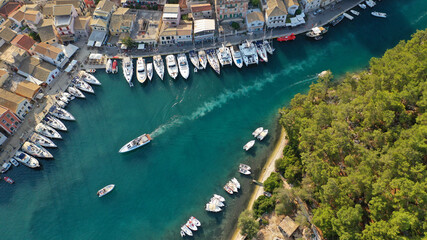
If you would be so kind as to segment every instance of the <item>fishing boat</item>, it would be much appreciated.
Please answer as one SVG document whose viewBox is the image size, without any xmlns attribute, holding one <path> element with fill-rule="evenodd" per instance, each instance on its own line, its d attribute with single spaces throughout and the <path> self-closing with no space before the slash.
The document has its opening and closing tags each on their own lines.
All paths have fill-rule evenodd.
<svg viewBox="0 0 427 240">
<path fill-rule="evenodd" d="M 266 137 L 268 133 L 268 129 L 265 129 L 256 137 L 261 141 Z"/>
<path fill-rule="evenodd" d="M 49 138 L 44 136 L 37 133 L 33 133 L 29 140 L 34 143 L 40 146 L 47 147 L 57 147 L 55 143 L 50 139 Z"/>
<path fill-rule="evenodd" d="M 113 190 L 115 186 L 114 184 L 109 184 L 111 185 L 108 185 L 104 187 L 97 192 L 98 197 L 102 197 L 104 196 Z"/>
<path fill-rule="evenodd" d="M 216 51 L 218 59 L 221 65 L 221 66 L 228 65 L 232 65 L 232 58 L 231 54 L 230 49 L 222 45 L 223 46 L 216 50 Z"/>
<path fill-rule="evenodd" d="M 225 200 L 225 198 L 217 194 L 214 194 L 214 197 L 222 202 L 226 201 Z"/>
<path fill-rule="evenodd" d="M 175 80 L 178 75 L 178 69 L 175 57 L 174 55 L 167 55 L 166 58 L 166 64 L 169 75 Z"/>
<path fill-rule="evenodd" d="M 37 159 L 33 157 L 28 154 L 21 151 L 17 151 L 14 156 L 15 159 L 19 162 L 20 162 L 24 165 L 31 168 L 35 168 L 40 167 L 40 165 Z"/>
<path fill-rule="evenodd" d="M 378 12 L 371 12 L 371 15 L 376 16 L 374 17 L 387 18 L 387 14 L 386 13 Z"/>
<path fill-rule="evenodd" d="M 333 26 L 335 26 L 339 23 L 344 19 L 344 15 L 342 14 L 340 15 L 331 21 L 330 24 Z"/>
<path fill-rule="evenodd" d="M 327 33 L 328 29 L 328 27 L 315 27 L 310 30 L 312 31 L 307 32 L 306 35 L 308 37 L 314 38 L 322 35 L 326 33 Z"/>
<path fill-rule="evenodd" d="M 357 5 L 359 6 L 359 7 L 363 9 L 366 9 L 367 8 L 365 4 L 361 3 Z"/>
<path fill-rule="evenodd" d="M 193 216 L 191 216 L 190 219 L 197 227 L 200 227 L 201 225 L 200 221 L 196 218 Z"/>
<path fill-rule="evenodd" d="M 267 52 L 266 51 L 263 44 L 261 43 L 257 43 L 256 45 L 256 49 L 258 54 L 258 56 L 263 60 L 261 61 L 268 62 Z"/>
<path fill-rule="evenodd" d="M 278 38 L 277 37 L 277 41 L 282 42 L 294 40 L 296 39 L 296 37 L 294 33 L 291 33 L 293 34 L 283 36 Z"/>
<path fill-rule="evenodd" d="M 73 115 L 64 109 L 54 106 L 52 106 L 49 111 L 49 113 L 55 117 L 56 117 L 63 120 L 74 121 L 75 119 Z"/>
<path fill-rule="evenodd" d="M 6 163 L 3 163 L 2 168 L 0 172 L 0 173 L 4 173 L 8 171 L 10 168 L 12 164 L 8 162 L 4 162 Z"/>
<path fill-rule="evenodd" d="M 8 183 L 11 184 L 15 183 L 14 182 L 10 177 L 5 176 L 3 179 Z"/>
<path fill-rule="evenodd" d="M 200 50 L 198 53 L 199 60 L 200 64 L 203 69 L 206 69 L 207 63 L 207 56 L 205 51 L 204 50 Z"/>
<path fill-rule="evenodd" d="M 140 56 L 137 60 L 137 74 L 137 79 L 140 83 L 144 83 L 146 81 L 147 77 L 145 62 L 145 60 L 141 57 Z"/>
<path fill-rule="evenodd" d="M 193 231 L 197 231 L 198 229 L 196 225 L 192 222 L 193 221 L 189 219 L 185 225 L 190 229 Z"/>
<path fill-rule="evenodd" d="M 232 189 L 232 188 L 229 187 L 227 183 L 226 185 L 223 186 L 225 187 L 223 187 L 225 191 L 231 195 L 234 193 Z"/>
<path fill-rule="evenodd" d="M 275 50 L 271 45 L 269 42 L 270 41 L 264 40 L 263 43 L 265 49 L 271 56 Z"/>
<path fill-rule="evenodd" d="M 144 134 L 132 140 L 123 146 L 119 151 L 119 153 L 123 153 L 131 151 L 136 149 L 147 144 L 152 140 L 149 134 Z"/>
<path fill-rule="evenodd" d="M 61 135 L 55 130 L 52 128 L 42 123 L 40 123 L 35 127 L 35 131 L 40 134 L 50 138 L 62 139 Z"/>
<path fill-rule="evenodd" d="M 155 55 L 154 57 L 153 55 L 154 68 L 158 76 L 163 80 L 164 74 L 164 63 L 162 58 L 161 55 Z"/>
<path fill-rule="evenodd" d="M 122 60 L 122 64 L 123 72 L 124 76 L 130 87 L 132 87 L 134 86 L 132 82 L 133 70 L 133 66 L 132 59 L 130 57 L 126 57 Z"/>
<path fill-rule="evenodd" d="M 31 142 L 26 141 L 21 148 L 23 151 L 35 157 L 48 158 L 53 158 L 53 155 L 48 151 L 46 149 Z"/>
<path fill-rule="evenodd" d="M 231 180 L 226 184 L 232 189 L 233 192 L 237 193 L 238 191 L 238 189 L 236 185 L 235 186 L 235 182 L 234 184 Z"/>
<path fill-rule="evenodd" d="M 193 236 L 193 234 L 191 230 L 185 225 L 184 224 L 181 228 L 182 231 L 189 236 Z"/>
<path fill-rule="evenodd" d="M 147 76 L 150 81 L 152 80 L 153 74 L 153 63 L 147 63 Z"/>
<path fill-rule="evenodd" d="M 352 9 L 353 10 L 350 10 L 351 13 L 356 16 L 359 16 L 361 14 L 357 11 Z"/>
<path fill-rule="evenodd" d="M 19 162 L 17 161 L 15 160 L 17 159 L 11 158 L 10 161 L 15 167 L 18 167 L 19 166 Z"/>
<path fill-rule="evenodd" d="M 260 127 L 256 129 L 252 134 L 255 138 L 256 137 L 264 130 L 263 127 Z"/>
<path fill-rule="evenodd" d="M 347 13 L 343 13 L 343 16 L 350 20 L 353 20 L 354 18 L 354 17 Z"/>
<path fill-rule="evenodd" d="M 114 60 L 112 64 L 112 73 L 114 74 L 118 72 L 118 65 L 117 60 Z"/>
<path fill-rule="evenodd" d="M 212 68 L 213 69 L 214 69 L 217 74 L 220 74 L 220 65 L 217 57 L 215 53 L 215 50 L 209 50 L 207 53 L 207 58 L 209 63 Z"/>
<path fill-rule="evenodd" d="M 81 71 L 80 74 L 81 79 L 86 82 L 93 85 L 101 85 L 100 81 L 93 75 L 84 71 Z"/>
<path fill-rule="evenodd" d="M 243 61 L 240 50 L 239 49 L 237 46 L 230 46 L 230 50 L 234 64 L 239 68 L 242 68 L 243 64 Z"/>
<path fill-rule="evenodd" d="M 371 0 L 366 0 L 365 3 L 366 1 L 366 5 L 367 5 L 371 8 L 372 8 L 376 5 L 375 1 Z"/>
<path fill-rule="evenodd" d="M 199 58 L 196 52 L 194 51 L 190 51 L 189 53 L 189 57 L 191 62 L 196 69 L 199 69 L 200 67 L 200 63 Z"/>
<path fill-rule="evenodd" d="M 63 122 L 58 119 L 52 116 L 48 115 L 45 115 L 47 116 L 43 119 L 46 124 L 58 130 L 67 131 L 67 128 Z"/>
<path fill-rule="evenodd" d="M 79 90 L 73 86 L 69 86 L 67 89 L 68 93 L 69 93 L 74 96 L 80 98 L 85 98 L 85 95 Z"/>
<path fill-rule="evenodd" d="M 112 60 L 110 59 L 108 59 L 106 63 L 106 73 L 111 73 L 112 71 Z"/>
<path fill-rule="evenodd" d="M 246 41 L 239 45 L 239 48 L 243 58 L 243 60 L 246 66 L 250 65 L 251 64 L 258 64 L 258 56 L 257 52 L 256 47 L 252 42 Z"/>
<path fill-rule="evenodd" d="M 255 142 L 255 140 L 252 140 L 250 141 L 246 144 L 243 146 L 243 149 L 247 151 L 254 146 Z"/>
<path fill-rule="evenodd" d="M 181 76 L 185 79 L 187 79 L 189 76 L 189 67 L 187 58 L 185 54 L 186 53 L 181 53 L 177 55 L 177 57 L 178 65 Z"/>
<path fill-rule="evenodd" d="M 92 87 L 87 83 L 79 78 L 80 77 L 76 77 L 74 78 L 73 78 L 72 82 L 76 88 L 77 88 L 82 91 L 90 93 L 94 93 L 94 91 Z"/>
</svg>

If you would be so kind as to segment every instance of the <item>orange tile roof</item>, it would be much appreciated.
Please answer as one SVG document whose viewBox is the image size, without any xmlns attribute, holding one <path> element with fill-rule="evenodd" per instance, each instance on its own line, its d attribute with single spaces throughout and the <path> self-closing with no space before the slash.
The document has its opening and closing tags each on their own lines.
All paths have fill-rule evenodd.
<svg viewBox="0 0 427 240">
<path fill-rule="evenodd" d="M 23 97 L 31 99 L 39 92 L 40 88 L 40 86 L 32 82 L 27 81 L 23 81 L 19 83 L 16 90 L 15 89 L 15 93 Z"/>
<path fill-rule="evenodd" d="M 0 116 L 1 116 L 6 112 L 9 110 L 7 108 L 0 105 Z"/>
<path fill-rule="evenodd" d="M 191 11 L 194 12 L 199 12 L 212 10 L 212 9 L 211 5 L 207 3 L 208 4 L 196 4 L 191 6 Z"/>
<path fill-rule="evenodd" d="M 33 39 L 27 36 L 28 35 L 19 34 L 11 41 L 11 45 L 12 44 L 21 48 L 27 51 L 29 51 L 32 46 L 36 43 Z"/>
<path fill-rule="evenodd" d="M 35 44 L 35 46 L 33 52 L 35 52 L 51 58 L 54 59 L 56 59 L 58 55 L 59 54 L 63 51 L 62 50 L 58 48 L 43 42 Z"/>
<path fill-rule="evenodd" d="M 0 89 L 0 105 L 1 105 L 8 108 L 9 109 L 13 112 L 16 113 L 18 107 L 21 102 L 25 100 L 25 98 L 13 93 L 7 91 L 2 89 Z"/>
<path fill-rule="evenodd" d="M 18 10 L 14 12 L 9 15 L 9 18 L 12 18 L 18 21 L 19 22 L 20 22 L 24 19 L 25 13 L 20 10 Z"/>
</svg>

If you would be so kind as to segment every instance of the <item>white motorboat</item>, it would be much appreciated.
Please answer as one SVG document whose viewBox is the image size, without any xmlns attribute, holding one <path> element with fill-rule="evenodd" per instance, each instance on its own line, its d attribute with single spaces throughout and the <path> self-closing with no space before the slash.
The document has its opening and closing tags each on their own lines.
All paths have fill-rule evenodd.
<svg viewBox="0 0 427 240">
<path fill-rule="evenodd" d="M 229 187 L 228 183 L 223 187 L 225 191 L 231 195 L 234 193 L 234 192 L 230 186 Z"/>
<path fill-rule="evenodd" d="M 258 64 L 258 56 L 256 48 L 254 44 L 248 41 L 246 41 L 239 45 L 239 48 L 242 55 L 243 60 L 246 66 L 250 65 L 251 64 Z"/>
<path fill-rule="evenodd" d="M 354 10 L 350 10 L 351 13 L 356 16 L 359 16 L 360 14 L 358 11 Z"/>
<path fill-rule="evenodd" d="M 81 79 L 87 83 L 94 85 L 101 85 L 100 81 L 93 75 L 85 71 L 80 71 L 80 75 Z"/>
<path fill-rule="evenodd" d="M 386 13 L 378 12 L 371 12 L 372 15 L 376 17 L 385 18 L 387 18 L 387 14 Z"/>
<path fill-rule="evenodd" d="M 219 207 L 219 206 L 212 202 L 210 202 L 206 204 L 205 210 L 211 212 L 219 212 L 223 210 Z"/>
<path fill-rule="evenodd" d="M 180 232 L 180 236 L 183 237 L 185 237 L 186 234 L 185 233 L 182 229 Z"/>
<path fill-rule="evenodd" d="M 153 74 L 153 63 L 148 63 L 146 64 L 147 70 L 147 76 L 150 81 L 152 80 Z"/>
<path fill-rule="evenodd" d="M 243 164 L 241 164 L 243 163 L 239 164 L 239 168 L 246 169 L 247 170 L 251 170 L 251 167 L 249 165 Z"/>
<path fill-rule="evenodd" d="M 234 184 L 231 180 L 227 183 L 227 187 L 228 185 L 232 190 L 233 192 L 237 193 L 238 191 L 238 189 L 236 185 L 235 186 L 235 182 Z"/>
<path fill-rule="evenodd" d="M 366 9 L 367 8 L 365 4 L 361 3 L 357 5 L 359 6 L 359 7 L 363 9 Z"/>
<path fill-rule="evenodd" d="M 111 73 L 112 71 L 112 61 L 110 58 L 107 60 L 106 67 L 106 73 Z"/>
<path fill-rule="evenodd" d="M 246 144 L 243 146 L 243 149 L 247 151 L 254 146 L 255 142 L 255 140 L 252 140 L 250 141 Z"/>
<path fill-rule="evenodd" d="M 268 133 L 268 129 L 265 129 L 256 137 L 261 141 L 266 137 Z"/>
<path fill-rule="evenodd" d="M 269 42 L 270 41 L 264 40 L 263 43 L 265 49 L 271 56 L 275 50 L 271 45 Z"/>
<path fill-rule="evenodd" d="M 210 65 L 215 71 L 218 74 L 220 74 L 220 65 L 217 57 L 215 53 L 215 50 L 209 50 L 207 53 L 207 58 Z"/>
<path fill-rule="evenodd" d="M 181 228 L 182 231 L 189 236 L 193 236 L 193 234 L 191 230 L 185 225 L 184 224 Z"/>
<path fill-rule="evenodd" d="M 199 69 L 200 67 L 200 63 L 199 58 L 196 52 L 194 51 L 190 51 L 189 53 L 189 57 L 191 62 L 196 69 Z"/>
<path fill-rule="evenodd" d="M 367 5 L 371 8 L 372 8 L 376 5 L 375 1 L 371 0 L 366 0 L 365 3 L 366 1 L 366 5 Z"/>
<path fill-rule="evenodd" d="M 268 58 L 266 49 L 264 48 L 264 44 L 262 43 L 257 43 L 256 45 L 256 49 L 259 57 L 260 57 L 262 61 L 267 62 L 268 62 Z"/>
<path fill-rule="evenodd" d="M 52 116 L 48 115 L 44 118 L 44 122 L 48 125 L 58 130 L 67 131 L 67 128 L 63 122 L 58 119 Z"/>
<path fill-rule="evenodd" d="M 153 58 L 154 68 L 158 76 L 163 80 L 164 74 L 164 63 L 162 58 L 161 55 L 154 55 Z"/>
<path fill-rule="evenodd" d="M 354 18 L 354 17 L 347 13 L 343 13 L 343 16 L 350 20 L 353 20 Z"/>
<path fill-rule="evenodd" d="M 217 52 L 217 56 L 219 61 L 221 65 L 221 66 L 228 65 L 232 65 L 232 58 L 231 54 L 230 49 L 222 45 L 223 46 L 216 50 Z"/>
<path fill-rule="evenodd" d="M 236 178 L 232 178 L 231 180 L 233 184 L 238 188 L 236 189 L 240 189 L 241 185 L 240 184 Z"/>
<path fill-rule="evenodd" d="M 67 89 L 68 93 L 69 93 L 75 97 L 81 98 L 85 98 L 85 95 L 78 89 L 73 86 L 69 86 Z"/>
<path fill-rule="evenodd" d="M 327 33 L 329 28 L 327 27 L 315 27 L 310 30 L 312 31 L 307 32 L 306 35 L 308 37 L 315 38 Z"/>
<path fill-rule="evenodd" d="M 152 140 L 149 134 L 144 134 L 132 140 L 123 146 L 119 151 L 119 153 L 123 153 L 131 151 L 136 149 L 147 144 Z"/>
<path fill-rule="evenodd" d="M 122 64 L 123 72 L 124 76 L 130 87 L 132 87 L 134 86 L 132 82 L 133 70 L 133 66 L 132 59 L 129 57 L 125 57 L 124 59 L 123 57 Z"/>
<path fill-rule="evenodd" d="M 183 78 L 186 79 L 189 77 L 189 67 L 187 58 L 185 54 L 186 53 L 181 53 L 177 55 L 177 59 L 180 73 Z"/>
<path fill-rule="evenodd" d="M 174 55 L 167 55 L 166 58 L 166 63 L 168 72 L 170 76 L 175 80 L 178 75 L 178 69 L 175 57 Z"/>
<path fill-rule="evenodd" d="M 21 151 L 17 151 L 15 154 L 14 158 L 19 162 L 20 162 L 24 165 L 31 168 L 35 168 L 40 167 L 40 165 L 37 159 L 33 157 L 28 154 Z"/>
<path fill-rule="evenodd" d="M 62 139 L 61 135 L 55 130 L 52 128 L 42 123 L 40 123 L 35 127 L 35 131 L 40 134 L 50 138 Z"/>
<path fill-rule="evenodd" d="M 23 151 L 35 157 L 49 158 L 53 158 L 53 155 L 48 151 L 46 149 L 31 142 L 26 141 L 21 148 Z"/>
<path fill-rule="evenodd" d="M 234 46 L 230 46 L 230 50 L 234 64 L 239 68 L 242 68 L 243 64 L 243 60 L 241 54 L 241 53 L 238 47 Z"/>
<path fill-rule="evenodd" d="M 191 216 L 190 219 L 197 227 L 201 226 L 201 224 L 199 220 L 193 216 Z"/>
<path fill-rule="evenodd" d="M 55 96 L 55 99 L 61 101 L 62 101 L 62 102 L 67 104 L 69 101 L 69 99 L 67 97 L 62 95 L 63 94 L 59 94 Z"/>
<path fill-rule="evenodd" d="M 50 139 L 49 138 L 44 136 L 37 133 L 33 133 L 29 140 L 34 143 L 40 146 L 47 147 L 57 147 L 55 143 Z"/>
<path fill-rule="evenodd" d="M 68 104 L 60 100 L 57 100 L 55 103 L 56 105 L 62 108 L 65 108 L 67 105 Z"/>
<path fill-rule="evenodd" d="M 113 190 L 115 186 L 114 184 L 109 184 L 111 185 L 108 185 L 104 187 L 97 192 L 98 197 L 102 197 L 104 196 Z"/>
<path fill-rule="evenodd" d="M 92 87 L 86 82 L 82 80 L 78 77 L 75 77 L 72 81 L 75 87 L 82 91 L 90 93 L 94 93 L 94 91 Z"/>
<path fill-rule="evenodd" d="M 189 219 L 186 224 L 187 227 L 193 231 L 197 231 L 198 229 L 197 227 L 192 220 Z"/>
<path fill-rule="evenodd" d="M 145 61 L 142 57 L 139 57 L 137 60 L 137 74 L 137 79 L 140 83 L 144 83 L 145 82 L 147 78 L 147 74 L 146 70 Z"/>
<path fill-rule="evenodd" d="M 224 207 L 225 206 L 223 202 L 222 202 L 218 199 L 214 197 L 213 197 L 210 199 L 210 203 L 214 203 L 216 205 L 220 207 Z"/>
<path fill-rule="evenodd" d="M 225 200 L 225 198 L 217 194 L 213 194 L 215 195 L 213 196 L 222 202 L 226 201 Z"/>
<path fill-rule="evenodd" d="M 19 165 L 19 162 L 17 161 L 15 161 L 17 160 L 12 157 L 10 160 L 11 163 L 16 167 L 20 166 Z"/>
<path fill-rule="evenodd" d="M 198 53 L 199 60 L 200 64 L 203 69 L 206 69 L 207 63 L 207 56 L 205 51 L 204 50 L 200 50 Z"/>
<path fill-rule="evenodd" d="M 4 173 L 8 171 L 12 165 L 11 163 L 7 162 L 5 162 L 5 164 L 4 162 L 0 171 L 0 173 Z"/>
<path fill-rule="evenodd" d="M 256 129 L 252 134 L 255 138 L 256 137 L 264 130 L 263 127 L 260 127 Z"/>
<path fill-rule="evenodd" d="M 238 169 L 239 173 L 246 175 L 250 175 L 251 174 L 250 170 L 249 170 L 239 167 L 239 171 Z"/>
<path fill-rule="evenodd" d="M 49 111 L 51 115 L 58 118 L 63 120 L 74 121 L 75 119 L 73 115 L 64 109 L 54 106 L 52 106 Z"/>
</svg>

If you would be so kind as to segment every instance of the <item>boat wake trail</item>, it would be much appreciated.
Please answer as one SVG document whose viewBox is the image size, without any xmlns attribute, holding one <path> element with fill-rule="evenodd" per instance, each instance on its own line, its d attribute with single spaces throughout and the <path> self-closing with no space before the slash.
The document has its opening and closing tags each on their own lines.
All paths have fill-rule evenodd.
<svg viewBox="0 0 427 240">
<path fill-rule="evenodd" d="M 161 125 L 153 131 L 150 135 L 153 138 L 158 136 L 165 132 L 167 130 L 175 126 L 181 125 L 183 123 L 182 118 L 183 117 L 175 116 L 174 116 L 171 121 L 165 124 Z"/>
</svg>

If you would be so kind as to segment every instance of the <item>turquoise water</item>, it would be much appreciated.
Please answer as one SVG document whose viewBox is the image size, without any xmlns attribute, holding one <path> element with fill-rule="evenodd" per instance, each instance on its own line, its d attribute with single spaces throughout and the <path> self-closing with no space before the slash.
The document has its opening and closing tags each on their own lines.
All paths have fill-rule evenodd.
<svg viewBox="0 0 427 240">
<path fill-rule="evenodd" d="M 74 101 L 67 108 L 76 118 L 77 122 L 66 122 L 69 132 L 63 134 L 64 140 L 56 142 L 59 148 L 51 151 L 55 155 L 55 160 L 41 160 L 42 170 L 36 171 L 23 167 L 16 168 L 6 174 L 15 180 L 16 185 L 0 184 L 0 225 L 1 239 L 179 239 L 179 227 L 193 214 L 203 223 L 203 228 L 194 235 L 198 239 L 227 239 L 234 226 L 239 212 L 244 208 L 252 189 L 251 179 L 239 176 L 236 168 L 240 162 L 251 165 L 256 176 L 276 140 L 278 129 L 276 122 L 278 109 L 289 102 L 296 93 L 305 92 L 319 71 L 330 69 L 338 76 L 366 67 L 371 56 L 381 56 L 387 48 L 392 48 L 400 39 L 408 39 L 412 33 L 427 26 L 427 2 L 423 0 L 412 0 L 406 1 L 391 0 L 380 2 L 374 10 L 388 12 L 389 19 L 378 19 L 370 16 L 370 10 L 361 11 L 361 15 L 351 22 L 346 19 L 331 30 L 322 41 L 313 42 L 300 35 L 295 42 L 273 44 L 276 50 L 269 63 L 240 70 L 228 67 L 221 70 L 220 78 L 211 69 L 192 74 L 189 80 L 178 79 L 174 81 L 167 77 L 163 82 L 156 77 L 151 83 L 142 86 L 136 82 L 135 87 L 130 88 L 121 75 L 108 75 L 102 72 L 95 74 L 104 84 L 95 88 L 96 95 L 87 95 L 87 99 Z M 152 133 L 154 140 L 149 145 L 128 154 L 117 154 L 122 145 L 142 133 Z M 245 153 L 241 147 L 251 139 L 251 132 L 260 125 L 269 128 L 271 133 L 262 143 L 258 142 L 250 153 Z M 226 197 L 227 210 L 218 214 L 209 214 L 204 211 L 204 205 L 215 192 Z M 241 194 L 229 197 L 221 187 L 232 177 L 237 177 L 242 184 Z M 101 200 L 96 195 L 96 190 L 110 183 L 116 184 L 116 189 Z"/>
</svg>

